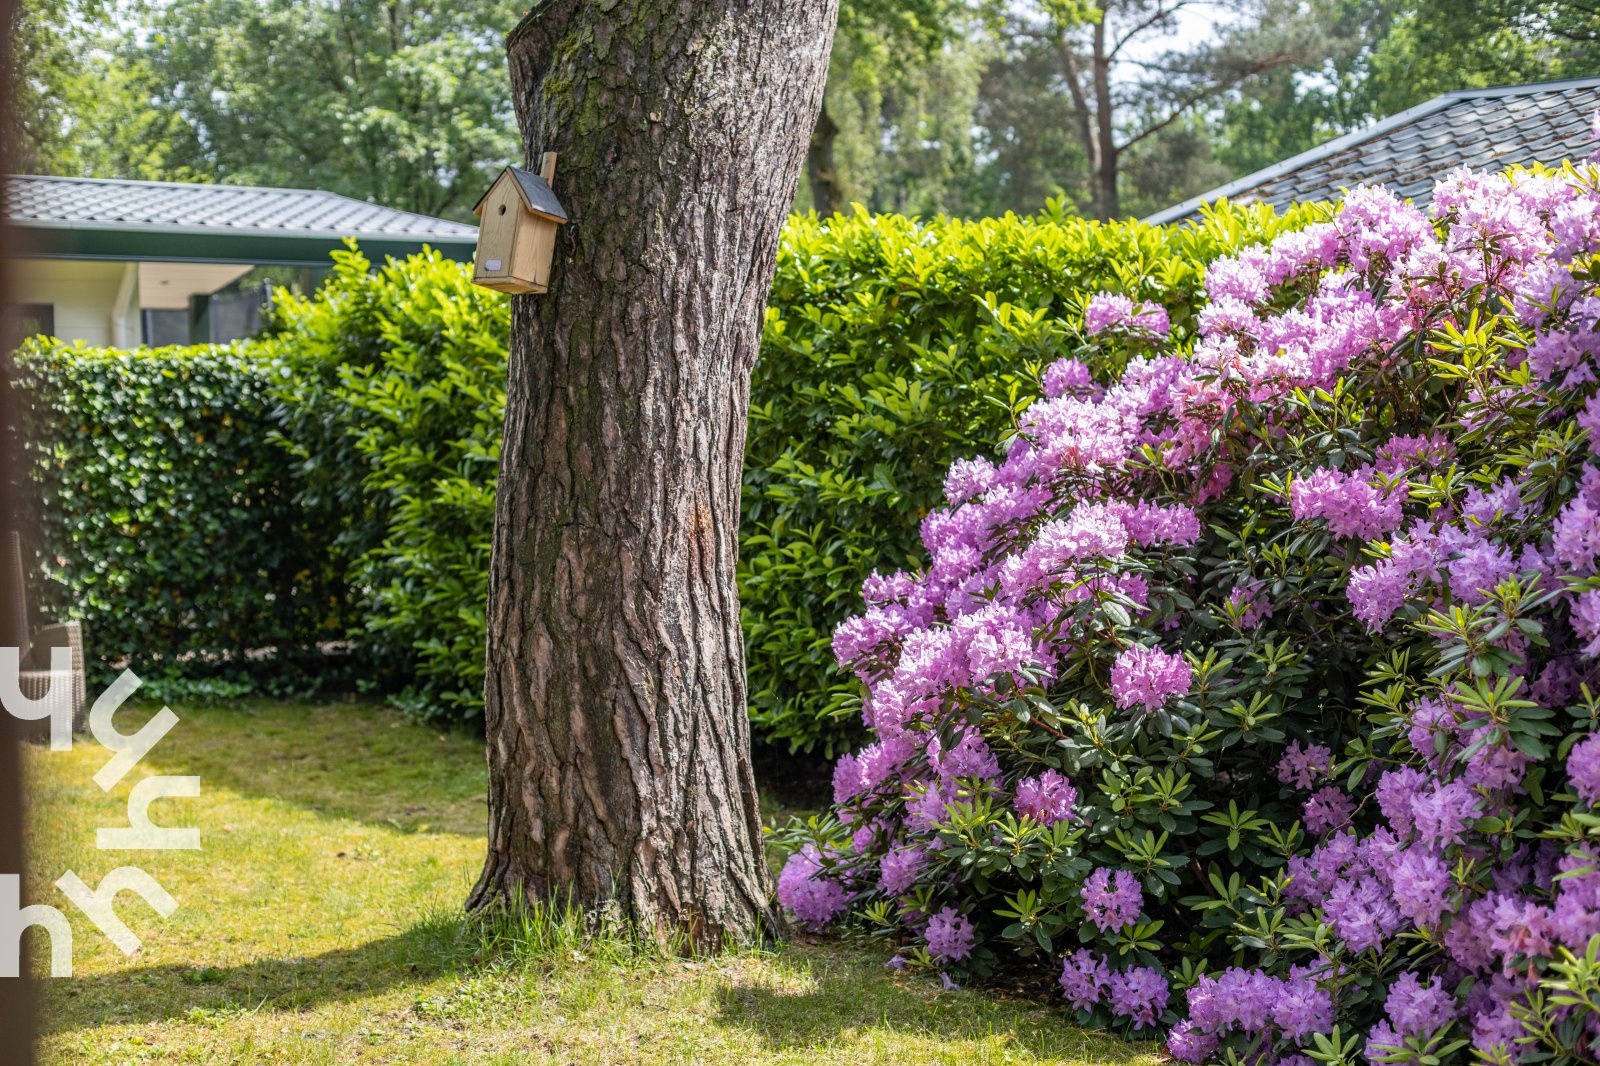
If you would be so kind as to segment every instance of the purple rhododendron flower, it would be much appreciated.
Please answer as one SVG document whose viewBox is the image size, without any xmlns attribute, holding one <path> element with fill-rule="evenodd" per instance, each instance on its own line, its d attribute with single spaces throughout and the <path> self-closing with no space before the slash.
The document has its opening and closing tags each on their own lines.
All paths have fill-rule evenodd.
<svg viewBox="0 0 1600 1066">
<path fill-rule="evenodd" d="M 1286 1038 L 1299 1042 L 1314 1033 L 1328 1033 L 1334 1026 L 1334 1010 L 1332 993 L 1318 986 L 1316 981 L 1302 973 L 1280 981 L 1272 1007 L 1273 1021 Z"/>
<path fill-rule="evenodd" d="M 1095 955 L 1087 949 L 1080 949 L 1064 959 L 1059 983 L 1068 1002 L 1078 1009 L 1088 1009 L 1098 1003 L 1109 984 L 1109 971 L 1103 959 Z"/>
<path fill-rule="evenodd" d="M 946 753 L 940 753 L 930 743 L 930 756 L 937 760 L 941 776 L 948 781 L 964 778 L 992 779 L 999 776 L 1000 770 L 998 761 L 986 743 L 975 731 L 967 730 L 961 736 L 961 740 Z"/>
<path fill-rule="evenodd" d="M 1160 305 L 1147 301 L 1136 304 L 1127 296 L 1102 292 L 1090 298 L 1085 311 L 1085 331 L 1090 334 L 1096 334 L 1117 326 L 1163 338 L 1171 331 L 1168 313 Z"/>
<path fill-rule="evenodd" d="M 945 821 L 948 807 L 955 801 L 953 791 L 948 795 L 942 791 L 937 783 L 926 785 L 925 791 L 908 801 L 906 810 L 908 823 L 912 828 L 927 831 L 933 830 Z"/>
<path fill-rule="evenodd" d="M 1267 594 L 1262 583 L 1254 581 L 1243 581 L 1229 593 L 1227 604 L 1238 614 L 1238 625 L 1244 631 L 1248 632 L 1258 628 L 1262 622 L 1271 617 L 1273 613 L 1272 601 Z"/>
<path fill-rule="evenodd" d="M 894 847 L 883 854 L 880 860 L 880 887 L 890 896 L 899 896 L 909 891 L 927 860 L 927 852 L 917 845 Z"/>
<path fill-rule="evenodd" d="M 1123 929 L 1137 921 L 1143 907 L 1143 893 L 1137 877 L 1129 871 L 1119 869 L 1113 872 L 1105 868 L 1097 868 L 1085 881 L 1080 892 L 1086 913 L 1092 922 L 1103 931 L 1111 932 Z"/>
<path fill-rule="evenodd" d="M 1352 475 L 1329 469 L 1319 469 L 1308 476 L 1294 480 L 1291 492 L 1291 513 L 1296 520 L 1323 518 L 1334 535 L 1358 537 L 1365 540 L 1375 539 L 1397 529 L 1402 521 L 1403 488 L 1387 490 L 1377 488 L 1369 483 L 1370 476 L 1359 473 Z"/>
<path fill-rule="evenodd" d="M 1463 781 L 1452 781 L 1421 792 L 1412 801 L 1412 814 L 1418 835 L 1424 842 L 1439 846 L 1461 843 L 1467 826 L 1479 816 L 1480 801 Z"/>
<path fill-rule="evenodd" d="M 1308 831 L 1317 834 L 1323 834 L 1348 826 L 1354 811 L 1354 802 L 1338 787 L 1330 785 L 1317 790 L 1306 802 L 1304 808 L 1304 822 Z"/>
<path fill-rule="evenodd" d="M 1333 886 L 1323 907 L 1324 912 L 1331 925 L 1352 950 L 1359 952 L 1379 947 L 1400 928 L 1403 919 L 1389 892 L 1381 882 L 1369 875 L 1342 880 Z"/>
<path fill-rule="evenodd" d="M 1277 771 L 1280 782 L 1307 790 L 1318 781 L 1327 777 L 1331 771 L 1333 760 L 1331 751 L 1325 745 L 1313 744 L 1307 747 L 1297 740 L 1289 745 L 1280 760 Z"/>
<path fill-rule="evenodd" d="M 1454 998 L 1444 987 L 1440 977 L 1434 976 L 1425 986 L 1414 973 L 1406 972 L 1399 975 L 1390 986 L 1385 1005 L 1386 1014 L 1393 1033 L 1402 1039 L 1414 1036 L 1425 1036 L 1455 1020 L 1458 1014 Z"/>
<path fill-rule="evenodd" d="M 841 885 L 823 874 L 820 856 L 815 846 L 808 845 L 789 858 L 780 874 L 778 885 L 778 899 L 791 911 L 802 924 L 816 926 L 824 924 L 842 912 L 848 904 L 849 896 Z"/>
<path fill-rule="evenodd" d="M 1157 969 L 1150 967 L 1135 967 L 1125 971 L 1111 973 L 1107 982 L 1109 1003 L 1114 1014 L 1133 1020 L 1135 1029 L 1141 1029 L 1155 1024 L 1156 1019 L 1169 1000 L 1169 985 L 1164 975 Z"/>
<path fill-rule="evenodd" d="M 1206 1062 L 1217 1049 L 1219 1043 L 1218 1038 L 1199 1030 L 1191 1020 L 1184 1020 L 1169 1031 L 1166 1046 L 1169 1053 L 1178 1061 L 1197 1064 Z"/>
<path fill-rule="evenodd" d="M 1093 389 L 1093 380 L 1088 367 L 1078 359 L 1062 358 L 1050 364 L 1043 373 L 1041 383 L 1043 393 L 1046 398 L 1053 399 L 1075 392 Z"/>
<path fill-rule="evenodd" d="M 1041 824 L 1047 826 L 1069 819 L 1077 800 L 1077 792 L 1065 776 L 1054 770 L 1049 770 L 1040 775 L 1025 779 L 1018 783 L 1014 806 L 1017 813 L 1030 817 Z"/>
<path fill-rule="evenodd" d="M 1170 697 L 1187 694 L 1192 682 L 1192 670 L 1182 657 L 1168 653 L 1158 648 L 1135 645 L 1120 654 L 1112 667 L 1111 688 L 1117 706 L 1126 709 L 1141 705 L 1150 710 L 1159 709 Z"/>
<path fill-rule="evenodd" d="M 1201 975 L 1187 993 L 1190 1018 L 1194 1025 L 1207 1033 L 1220 1034 L 1236 1028 L 1247 1033 L 1261 1033 L 1271 1023 L 1272 1010 L 1281 984 L 1269 975 L 1231 966 L 1219 975 Z"/>
<path fill-rule="evenodd" d="M 1572 628 L 1582 642 L 1582 649 L 1584 654 L 1591 657 L 1600 657 L 1600 590 L 1589 590 L 1574 597 L 1571 619 Z"/>
<path fill-rule="evenodd" d="M 1388 871 L 1397 907 L 1405 918 L 1419 927 L 1432 927 L 1438 924 L 1448 907 L 1452 883 L 1450 869 L 1442 857 L 1420 846 L 1406 850 L 1396 857 Z"/>
<path fill-rule="evenodd" d="M 1600 732 L 1590 736 L 1573 746 L 1569 754 L 1567 764 L 1568 775 L 1579 798 L 1591 806 L 1600 805 Z"/>
<path fill-rule="evenodd" d="M 930 955 L 941 961 L 956 961 L 968 958 L 975 943 L 974 928 L 969 920 L 951 907 L 945 907 L 929 920 L 925 933 Z"/>
</svg>

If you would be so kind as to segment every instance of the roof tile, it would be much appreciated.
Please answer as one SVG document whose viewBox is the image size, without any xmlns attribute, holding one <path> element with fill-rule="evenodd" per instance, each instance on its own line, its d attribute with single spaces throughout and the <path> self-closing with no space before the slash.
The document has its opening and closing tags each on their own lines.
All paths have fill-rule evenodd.
<svg viewBox="0 0 1600 1066">
<path fill-rule="evenodd" d="M 1266 202 L 1281 210 L 1293 203 L 1332 199 L 1342 188 L 1381 183 L 1423 207 L 1430 201 L 1434 181 L 1461 165 L 1478 168 L 1540 163 L 1555 164 L 1565 159 L 1588 155 L 1592 148 L 1591 116 L 1600 105 L 1600 77 L 1522 86 L 1460 91 L 1445 95 L 1377 123 L 1373 128 L 1339 139 L 1148 217 L 1147 222 L 1174 222 L 1196 216 L 1201 205 L 1225 198 L 1240 203 Z"/>
<path fill-rule="evenodd" d="M 456 241 L 475 238 L 477 227 L 367 203 L 320 190 L 72 178 L 18 175 L 7 178 L 6 215 L 13 223 L 46 227 L 90 224 L 154 230 L 182 229 L 292 236 L 415 237 Z"/>
</svg>

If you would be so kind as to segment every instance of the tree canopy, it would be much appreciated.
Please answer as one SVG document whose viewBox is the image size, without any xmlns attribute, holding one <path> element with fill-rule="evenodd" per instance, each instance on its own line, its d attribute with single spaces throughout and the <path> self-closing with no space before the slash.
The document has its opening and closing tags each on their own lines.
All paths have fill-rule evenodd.
<svg viewBox="0 0 1600 1066">
<path fill-rule="evenodd" d="M 53 42 L 33 59 L 37 95 L 23 101 L 25 142 L 34 145 L 33 166 L 57 172 L 319 187 L 428 214 L 464 217 L 492 172 L 513 159 L 518 150 L 505 71 L 503 35 L 518 19 L 522 6 L 512 0 L 346 0 L 310 5 L 296 0 L 154 0 L 130 11 L 132 26 L 111 28 L 94 0 L 39 0 L 24 17 L 25 29 Z"/>
<path fill-rule="evenodd" d="M 1576 0 L 1224 0 L 844 0 L 824 101 L 796 206 L 826 213 L 860 203 L 874 210 L 974 216 L 1033 211 L 1055 197 L 1070 211 L 1100 216 L 1145 214 L 1448 90 L 1586 75 L 1600 71 L 1600 13 Z M 348 0 L 312 5 L 293 0 L 141 0 L 133 7 L 108 7 L 104 0 L 25 0 L 17 29 L 26 66 L 16 86 L 15 157 L 23 169 L 54 173 L 315 186 L 404 208 L 462 218 L 492 171 L 516 154 L 502 39 L 522 12 L 512 0 Z"/>
</svg>

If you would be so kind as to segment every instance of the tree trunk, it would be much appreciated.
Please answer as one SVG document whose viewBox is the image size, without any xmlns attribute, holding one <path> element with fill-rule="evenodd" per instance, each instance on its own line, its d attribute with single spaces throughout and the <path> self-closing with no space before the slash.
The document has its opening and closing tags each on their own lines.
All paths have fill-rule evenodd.
<svg viewBox="0 0 1600 1066">
<path fill-rule="evenodd" d="M 529 165 L 547 150 L 560 153 L 554 187 L 572 219 L 558 241 L 549 294 L 514 300 L 506 419 L 489 587 L 486 710 L 490 779 L 488 860 L 469 904 L 478 908 L 505 898 L 567 899 L 632 919 L 659 938 L 681 931 L 704 947 L 777 929 L 750 761 L 742 635 L 734 577 L 749 384 L 781 229 L 820 105 L 838 0 L 545 0 L 508 38 L 513 94 Z"/>
<path fill-rule="evenodd" d="M 1108 54 L 1105 17 L 1095 23 L 1093 35 L 1093 82 L 1095 105 L 1097 151 L 1095 155 L 1096 205 L 1098 218 L 1110 221 L 1121 214 L 1118 187 L 1119 150 L 1115 140 L 1114 107 L 1110 78 L 1111 59 Z"/>
<path fill-rule="evenodd" d="M 827 218 L 839 212 L 843 205 L 835 158 L 835 144 L 839 129 L 823 105 L 813 131 L 807 156 L 807 172 L 814 208 L 819 216 Z"/>
<path fill-rule="evenodd" d="M 1096 135 L 1093 123 L 1094 109 L 1083 86 L 1074 44 L 1070 38 L 1064 36 L 1057 44 L 1066 74 L 1066 83 L 1072 104 L 1072 121 L 1074 130 L 1090 170 L 1089 197 L 1092 206 L 1097 210 L 1099 198 L 1098 187 L 1101 143 Z"/>
</svg>

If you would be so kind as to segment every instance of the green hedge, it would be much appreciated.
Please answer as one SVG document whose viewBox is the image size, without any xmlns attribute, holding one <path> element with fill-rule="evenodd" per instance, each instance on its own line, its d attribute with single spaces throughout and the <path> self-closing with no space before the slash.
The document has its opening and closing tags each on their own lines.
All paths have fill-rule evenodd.
<svg viewBox="0 0 1600 1066">
<path fill-rule="evenodd" d="M 80 599 L 104 626 L 119 614 L 128 635 L 95 650 L 143 646 L 130 616 L 166 588 L 187 605 L 167 608 L 186 641 L 160 637 L 175 649 L 216 641 L 235 648 L 336 633 L 360 644 L 369 678 L 424 718 L 470 719 L 481 712 L 486 578 L 504 401 L 509 301 L 470 284 L 467 268 L 428 253 L 374 270 L 355 250 L 337 254 L 333 275 L 311 300 L 279 293 L 273 333 L 238 349 L 118 353 L 54 348 L 45 377 L 43 443 L 61 464 L 43 477 L 47 507 L 59 507 L 67 468 L 83 494 L 46 528 L 52 552 L 64 537 L 77 563 L 56 568 L 62 602 Z M 1189 328 L 1206 262 L 1305 220 L 1247 208 L 1220 213 L 1201 227 L 1162 230 L 1134 223 L 1103 225 L 1051 214 L 974 222 L 878 216 L 793 219 L 785 235 L 753 387 L 739 575 L 749 650 L 752 714 L 758 738 L 831 754 L 856 742 L 856 684 L 834 666 L 829 641 L 869 572 L 909 566 L 918 553 L 918 516 L 939 500 L 943 473 L 972 439 L 996 439 L 1036 389 L 1033 374 L 1041 364 L 1077 350 L 1081 299 L 1102 288 L 1162 302 L 1181 334 Z M 88 527 L 128 476 L 78 448 L 74 418 L 106 425 L 134 471 L 155 465 L 182 484 L 151 503 L 151 512 L 179 517 L 191 538 L 224 537 L 226 548 L 190 555 Z M 168 367 L 218 398 L 161 398 L 153 380 Z M 147 367 L 127 392 L 95 383 L 115 365 Z M 187 419 L 164 436 L 141 428 L 171 409 Z M 214 636 L 193 632 L 202 616 L 221 620 Z M 312 611 L 295 576 L 320 588 Z M 233 411 L 223 434 L 206 427 Z"/>
<path fill-rule="evenodd" d="M 486 631 L 484 610 L 505 399 L 509 300 L 470 283 L 469 270 L 432 252 L 372 270 L 367 260 L 354 250 L 335 254 L 335 269 L 313 300 L 278 293 L 275 331 L 260 347 L 294 372 L 277 387 L 285 443 L 300 467 L 296 499 L 307 514 L 325 516 L 338 530 L 329 549 L 362 608 L 358 634 L 384 688 L 399 691 L 402 704 L 423 718 L 471 719 L 481 715 Z"/>
<path fill-rule="evenodd" d="M 147 672 L 161 672 L 183 656 L 240 664 L 247 649 L 275 648 L 282 654 L 299 653 L 342 633 L 342 585 L 323 566 L 317 531 L 299 516 L 292 500 L 292 472 L 286 454 L 273 441 L 273 388 L 284 370 L 245 347 L 164 348 L 118 351 L 31 342 L 17 353 L 18 384 L 25 402 L 28 463 L 45 580 L 32 590 L 40 618 L 83 620 L 90 655 L 103 662 L 129 661 Z"/>
<path fill-rule="evenodd" d="M 860 686 L 835 664 L 830 642 L 835 626 L 858 607 L 861 581 L 872 572 L 912 567 L 920 556 L 919 517 L 942 502 L 942 479 L 952 460 L 969 454 L 972 440 L 999 440 L 1017 408 L 1038 393 L 1034 374 L 1043 364 L 1080 351 L 1081 302 L 1100 289 L 1158 301 L 1170 310 L 1177 336 L 1191 330 L 1207 262 L 1306 222 L 1319 209 L 1301 208 L 1280 219 L 1262 207 L 1219 211 L 1200 226 L 1159 228 L 1136 223 L 1101 224 L 1048 212 L 1035 217 L 922 223 L 895 215 L 792 219 L 783 241 L 755 380 L 745 478 L 740 580 L 748 648 L 752 715 L 757 735 L 830 755 L 853 746 L 864 736 L 856 714 Z"/>
</svg>

